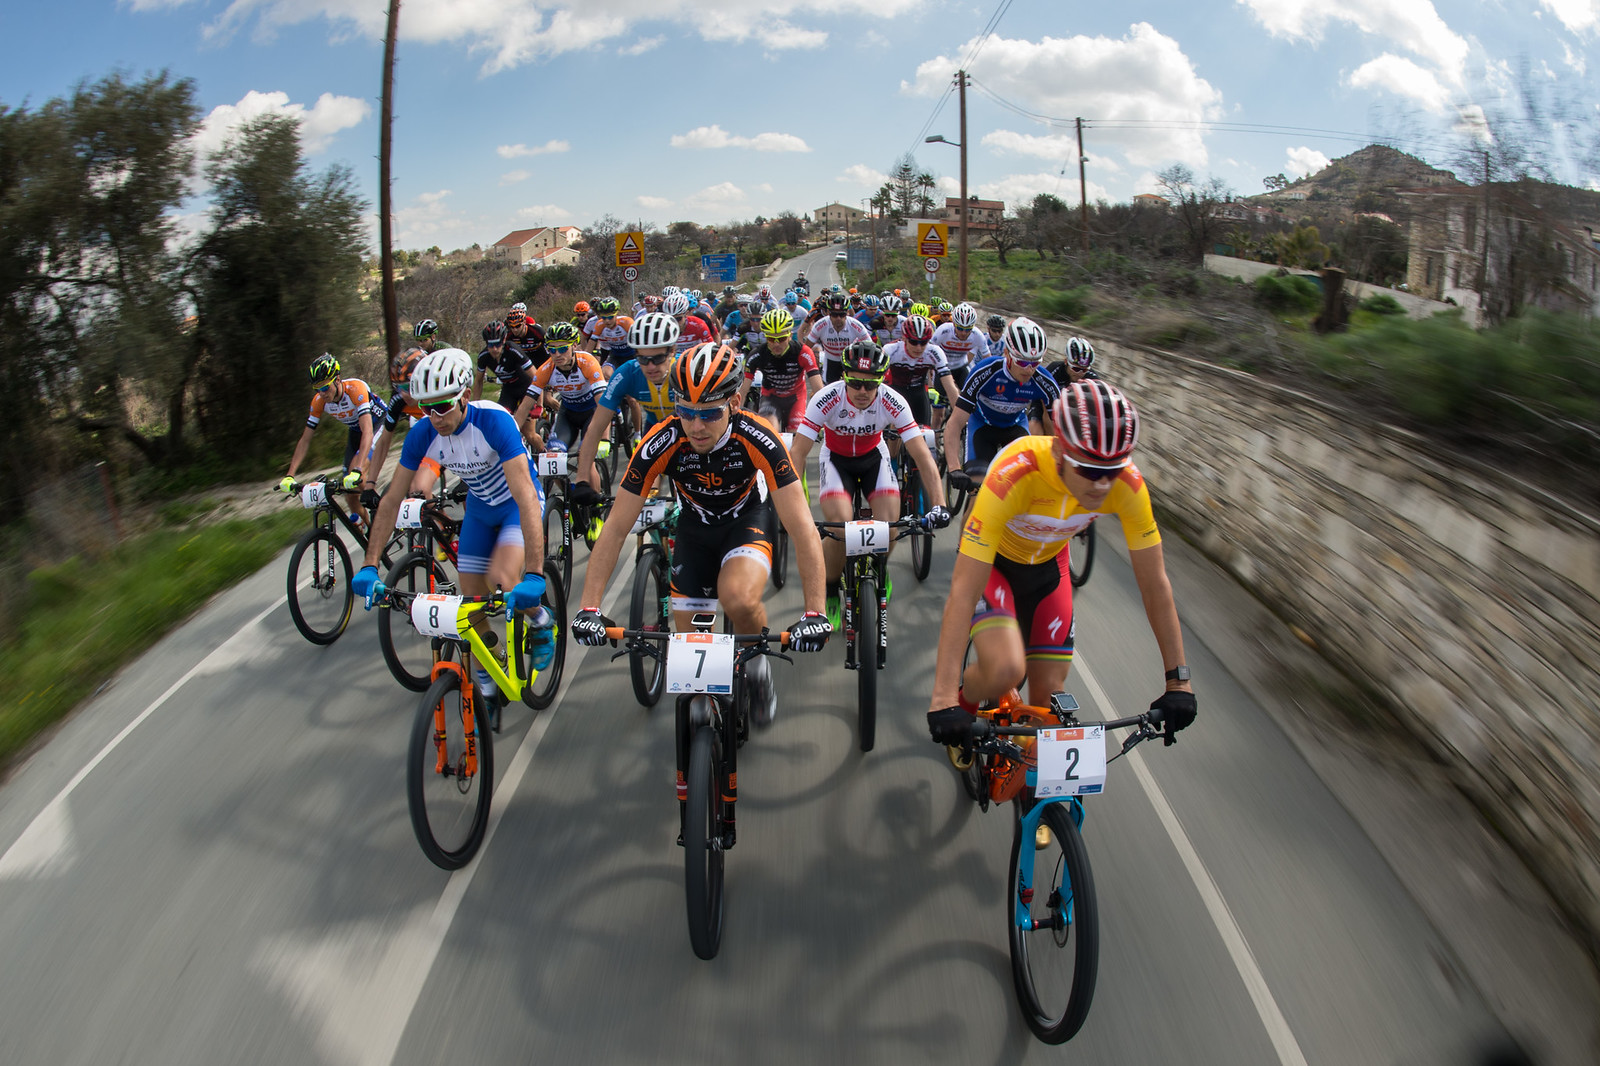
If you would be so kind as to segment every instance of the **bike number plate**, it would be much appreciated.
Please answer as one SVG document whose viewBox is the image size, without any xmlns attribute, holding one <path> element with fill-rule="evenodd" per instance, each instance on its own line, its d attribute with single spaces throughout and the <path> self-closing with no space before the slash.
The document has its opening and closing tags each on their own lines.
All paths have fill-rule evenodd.
<svg viewBox="0 0 1600 1066">
<path fill-rule="evenodd" d="M 1106 775 L 1106 745 L 1105 732 L 1102 725 L 1072 728 L 1040 729 L 1037 738 L 1037 772 L 1035 794 L 1040 799 L 1089 795 L 1103 792 Z"/>
<path fill-rule="evenodd" d="M 538 457 L 538 473 L 542 476 L 561 476 L 566 474 L 566 452 L 543 452 Z"/>
<path fill-rule="evenodd" d="M 935 431 L 930 427 L 923 427 L 922 432 L 925 441 L 931 452 L 937 452 Z"/>
<path fill-rule="evenodd" d="M 422 517 L 423 499 L 405 499 L 401 504 L 396 522 L 396 528 L 407 529 L 416 529 L 422 527 Z"/>
<path fill-rule="evenodd" d="M 463 601 L 462 597 L 439 594 L 418 595 L 412 602 L 411 617 L 413 626 L 421 635 L 454 637 L 458 635 L 457 618 Z"/>
<path fill-rule="evenodd" d="M 847 555 L 877 554 L 887 552 L 890 544 L 889 527 L 885 521 L 859 520 L 846 523 L 844 530 L 844 539 Z"/>
<path fill-rule="evenodd" d="M 735 644 L 732 634 L 695 633 L 673 634 L 668 649 L 666 685 L 668 693 L 690 693 L 731 694 L 734 670 Z"/>
<path fill-rule="evenodd" d="M 794 433 L 790 432 L 782 432 L 780 435 L 783 441 L 786 451 L 792 451 L 794 437 Z"/>
<path fill-rule="evenodd" d="M 631 531 L 635 534 L 643 532 L 648 528 L 664 520 L 668 515 L 673 501 L 665 499 L 652 499 L 645 502 Z"/>
<path fill-rule="evenodd" d="M 305 509 L 315 509 L 325 506 L 327 501 L 326 485 L 320 481 L 304 486 L 301 491 L 301 501 Z"/>
</svg>

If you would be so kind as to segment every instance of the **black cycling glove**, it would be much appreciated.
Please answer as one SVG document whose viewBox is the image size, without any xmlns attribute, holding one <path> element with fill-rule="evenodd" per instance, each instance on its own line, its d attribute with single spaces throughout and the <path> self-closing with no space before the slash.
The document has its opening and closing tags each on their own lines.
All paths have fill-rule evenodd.
<svg viewBox="0 0 1600 1066">
<path fill-rule="evenodd" d="M 1166 692 L 1151 704 L 1151 710 L 1161 712 L 1164 728 L 1163 737 L 1165 746 L 1171 746 L 1175 741 L 1175 733 L 1193 723 L 1197 716 L 1197 702 L 1194 693 L 1180 690 Z"/>
</svg>

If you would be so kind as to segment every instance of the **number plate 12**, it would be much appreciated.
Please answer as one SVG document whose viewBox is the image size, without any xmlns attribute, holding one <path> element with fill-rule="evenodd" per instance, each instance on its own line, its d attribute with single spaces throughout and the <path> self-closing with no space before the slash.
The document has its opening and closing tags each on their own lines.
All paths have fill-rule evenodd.
<svg viewBox="0 0 1600 1066">
<path fill-rule="evenodd" d="M 879 521 L 860 520 L 847 523 L 844 529 L 847 555 L 875 554 L 887 552 L 890 544 L 889 527 L 887 523 Z"/>
<path fill-rule="evenodd" d="M 735 645 L 733 635 L 696 632 L 673 634 L 668 651 L 666 684 L 668 693 L 683 693 L 704 692 L 712 694 L 731 694 L 734 669 Z"/>
<path fill-rule="evenodd" d="M 1074 728 L 1040 729 L 1037 739 L 1037 772 L 1035 794 L 1040 799 L 1103 793 L 1106 776 L 1106 749 L 1104 728 L 1100 726 Z"/>
</svg>

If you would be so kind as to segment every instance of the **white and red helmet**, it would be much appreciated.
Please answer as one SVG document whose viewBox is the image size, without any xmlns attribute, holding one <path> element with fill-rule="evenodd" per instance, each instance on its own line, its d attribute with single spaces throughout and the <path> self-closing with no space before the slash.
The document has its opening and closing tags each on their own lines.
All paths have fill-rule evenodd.
<svg viewBox="0 0 1600 1066">
<path fill-rule="evenodd" d="M 1121 391 L 1101 380 L 1083 380 L 1065 387 L 1051 406 L 1051 415 L 1057 437 L 1066 445 L 1104 466 L 1122 466 L 1127 464 L 1139 437 L 1140 420 L 1136 409 Z"/>
</svg>

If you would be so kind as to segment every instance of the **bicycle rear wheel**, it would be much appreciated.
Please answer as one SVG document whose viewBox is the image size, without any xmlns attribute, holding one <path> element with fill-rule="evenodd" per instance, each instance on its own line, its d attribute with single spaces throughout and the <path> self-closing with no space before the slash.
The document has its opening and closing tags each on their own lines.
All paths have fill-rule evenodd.
<svg viewBox="0 0 1600 1066">
<path fill-rule="evenodd" d="M 418 692 L 425 692 L 430 685 L 433 662 L 432 638 L 419 634 L 406 618 L 396 618 L 396 610 L 385 607 L 379 612 L 378 629 L 380 647 L 385 661 L 394 677 L 404 688 Z M 455 593 L 456 581 L 446 567 L 425 550 L 415 550 L 403 556 L 389 572 L 384 582 L 388 588 L 409 593 Z"/>
<path fill-rule="evenodd" d="M 670 632 L 671 624 L 668 602 L 669 591 L 666 559 L 661 549 L 652 544 L 646 547 L 636 566 L 629 621 L 630 629 Z M 642 651 L 634 651 L 629 654 L 630 675 L 636 699 L 645 708 L 653 707 L 659 700 L 664 690 L 665 668 L 663 661 Z"/>
<path fill-rule="evenodd" d="M 348 624 L 353 609 L 352 570 L 348 552 L 334 530 L 317 526 L 303 535 L 290 557 L 287 581 L 288 606 L 295 625 L 305 639 L 316 645 L 328 645 L 337 640 Z"/>
<path fill-rule="evenodd" d="M 465 729 L 465 712 L 459 675 L 449 670 L 438 677 L 423 696 L 413 723 L 407 762 L 407 798 L 413 830 L 425 856 L 438 867 L 454 871 L 470 861 L 482 843 L 488 822 L 493 784 L 493 746 L 484 709 L 480 707 L 470 732 Z"/>
<path fill-rule="evenodd" d="M 533 710 L 542 710 L 552 703 L 562 680 L 568 644 L 567 629 L 567 591 L 555 562 L 547 558 L 545 566 L 546 588 L 542 603 L 555 619 L 555 649 L 552 661 L 531 680 L 523 683 L 523 702 Z M 524 638 L 532 634 L 531 627 L 523 626 Z M 524 658 L 521 662 L 526 664 L 528 660 Z"/>
<path fill-rule="evenodd" d="M 1095 893 L 1086 850 L 1067 803 L 1057 802 L 1047 805 L 1040 823 L 1050 829 L 1050 847 L 1038 851 L 1032 834 L 1024 841 L 1021 817 L 1016 818 L 1011 855 L 1007 915 L 1013 978 L 1018 1001 L 1030 1029 L 1043 1043 L 1058 1044 L 1070 1039 L 1080 1029 L 1090 1008 L 1097 979 L 1098 953 L 1098 921 Z M 1034 928 L 1029 930 L 1016 925 L 1022 848 L 1034 851 L 1033 896 L 1027 907 Z"/>
<path fill-rule="evenodd" d="M 685 853 L 685 885 L 688 923 L 691 945 L 697 957 L 708 960 L 715 957 L 720 947 L 723 919 L 724 853 L 722 843 L 724 808 L 718 781 L 721 771 L 720 741 L 711 725 L 702 725 L 696 731 L 691 742 L 687 789 L 686 817 L 683 838 Z"/>
<path fill-rule="evenodd" d="M 1096 542 L 1095 524 L 1091 523 L 1075 536 L 1069 543 L 1070 556 L 1069 562 L 1071 581 L 1074 588 L 1080 587 L 1086 583 L 1089 578 L 1094 561 Z"/>
<path fill-rule="evenodd" d="M 919 527 L 911 530 L 910 534 L 914 576 L 920 582 L 925 581 L 930 572 L 932 557 L 932 535 L 927 531 Z M 902 512 L 903 517 L 923 517 L 927 512 L 927 500 L 921 477 L 914 472 L 908 477 L 904 496 Z"/>
<path fill-rule="evenodd" d="M 875 744 L 877 698 L 879 623 L 876 582 L 875 576 L 869 574 L 862 578 L 857 586 L 855 606 L 855 624 L 857 655 L 859 749 L 864 752 L 871 751 Z"/>
</svg>

